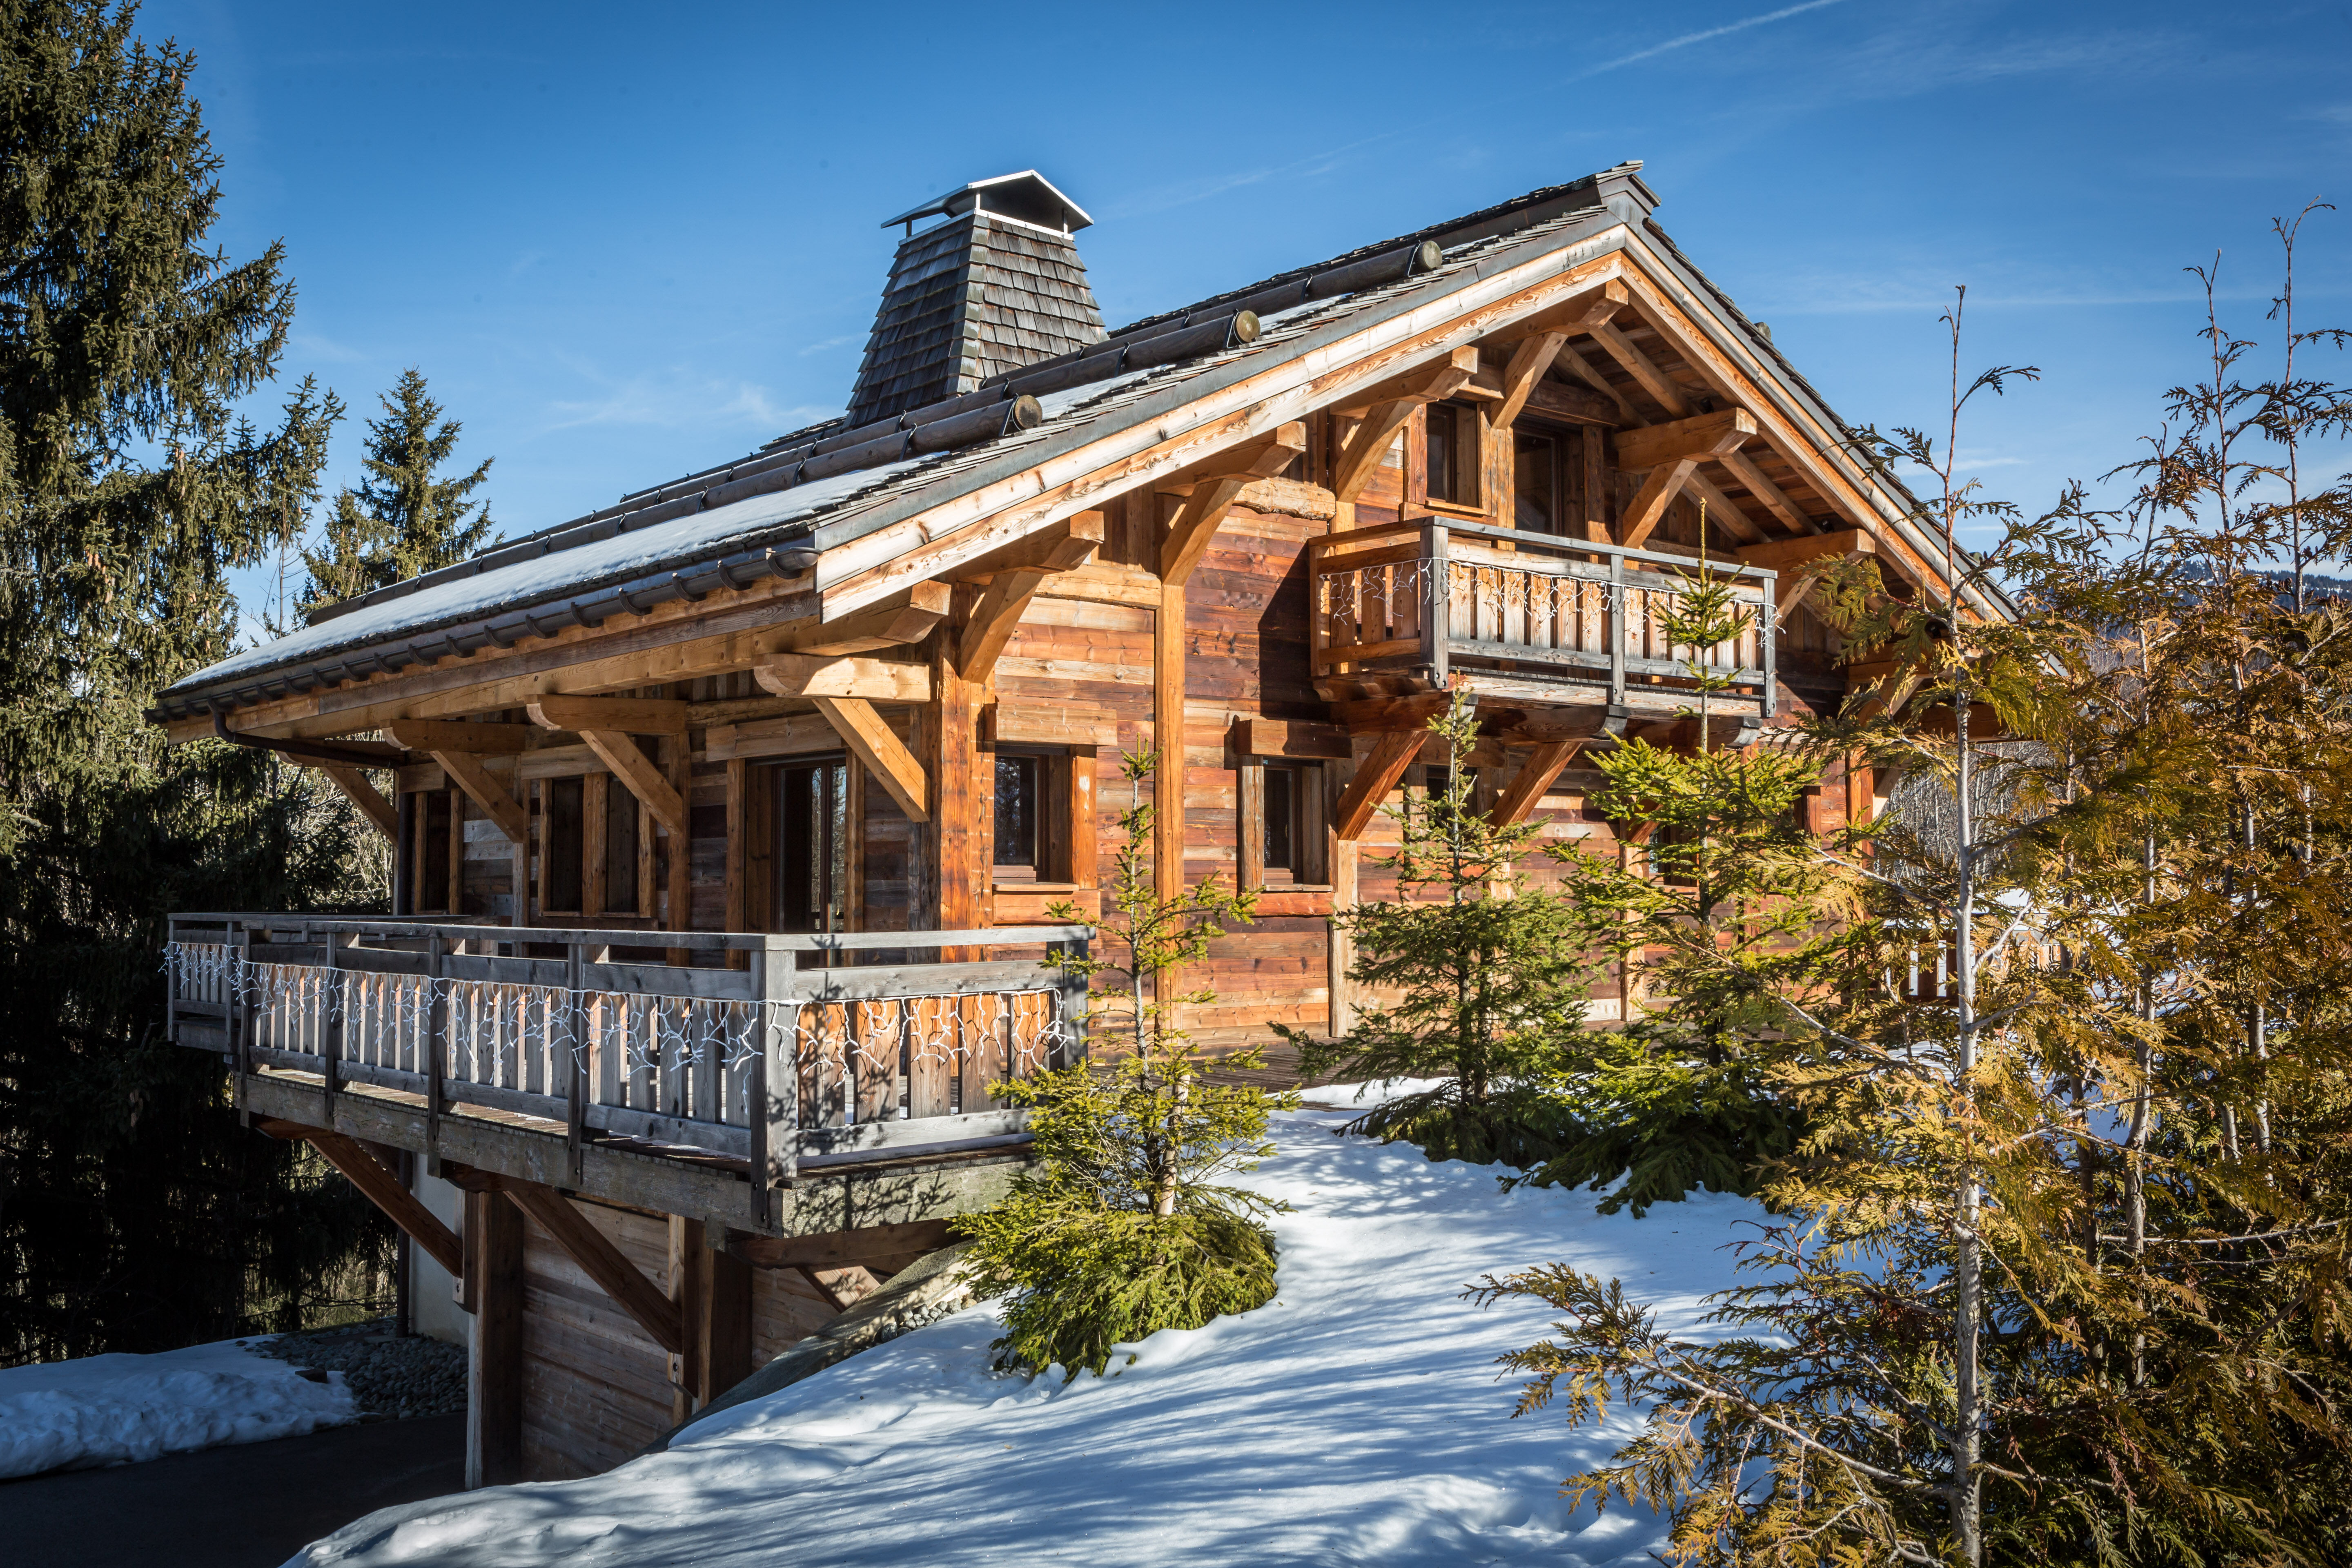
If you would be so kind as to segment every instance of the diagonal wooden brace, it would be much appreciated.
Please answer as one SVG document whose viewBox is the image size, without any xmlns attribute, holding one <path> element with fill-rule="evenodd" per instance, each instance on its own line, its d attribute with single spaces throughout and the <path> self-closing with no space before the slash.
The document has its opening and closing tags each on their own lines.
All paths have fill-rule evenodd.
<svg viewBox="0 0 2352 1568">
<path fill-rule="evenodd" d="M 287 1141 L 308 1141 L 324 1159 L 348 1179 L 421 1248 L 454 1278 L 464 1276 L 463 1252 L 457 1236 L 397 1180 L 397 1176 L 352 1137 L 331 1130 L 273 1119 L 258 1119 L 255 1125 L 268 1135 Z"/>
<path fill-rule="evenodd" d="M 682 1354 L 685 1340 L 678 1304 L 655 1287 L 627 1257 L 560 1192 L 542 1184 L 507 1177 L 499 1185 L 520 1208 L 551 1236 L 572 1259 L 667 1352 Z"/>
<path fill-rule="evenodd" d="M 1428 733 L 1415 728 L 1382 733 L 1366 761 L 1360 765 L 1333 812 L 1333 831 L 1339 839 L 1347 843 L 1360 838 L 1381 802 L 1418 756 Z"/>
</svg>

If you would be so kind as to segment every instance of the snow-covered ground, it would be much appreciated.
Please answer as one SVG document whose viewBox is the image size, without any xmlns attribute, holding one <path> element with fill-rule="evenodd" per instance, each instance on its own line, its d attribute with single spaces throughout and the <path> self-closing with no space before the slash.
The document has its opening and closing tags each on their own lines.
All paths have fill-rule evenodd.
<svg viewBox="0 0 2352 1568">
<path fill-rule="evenodd" d="M 157 1354 L 112 1354 L 0 1369 L 0 1479 L 67 1468 L 86 1468 L 152 1459 L 165 1453 L 301 1435 L 355 1420 L 358 1412 L 338 1373 L 323 1384 L 304 1377 L 287 1363 L 250 1353 L 237 1341 L 224 1341 Z"/>
<path fill-rule="evenodd" d="M 1426 1162 L 1416 1150 L 1330 1134 L 1354 1110 L 1276 1117 L 1277 1154 L 1249 1181 L 1297 1210 L 1273 1221 L 1280 1245 L 1279 1300 L 1256 1312 L 1144 1341 L 1135 1362 L 1103 1378 L 1023 1380 L 987 1370 L 993 1315 L 979 1307 L 867 1352 L 768 1398 L 719 1413 L 682 1435 L 671 1449 L 587 1480 L 517 1486 L 387 1510 L 354 1523 L 295 1559 L 306 1568 L 488 1565 L 928 1565 L 1064 1560 L 1092 1564 L 1645 1563 L 1663 1525 L 1647 1510 L 1566 1509 L 1556 1485 L 1635 1429 L 1631 1418 L 1570 1436 L 1554 1416 L 1510 1417 L 1517 1385 L 1497 1376 L 1493 1359 L 1545 1333 L 1545 1313 L 1522 1303 L 1480 1310 L 1460 1296 L 1481 1275 L 1559 1258 L 1623 1279 L 1675 1328 L 1694 1321 L 1701 1296 L 1727 1283 L 1735 1224 L 1760 1213 L 1746 1200 L 1704 1196 L 1634 1219 L 1595 1215 L 1591 1194 L 1497 1189 L 1495 1168 Z"/>
</svg>

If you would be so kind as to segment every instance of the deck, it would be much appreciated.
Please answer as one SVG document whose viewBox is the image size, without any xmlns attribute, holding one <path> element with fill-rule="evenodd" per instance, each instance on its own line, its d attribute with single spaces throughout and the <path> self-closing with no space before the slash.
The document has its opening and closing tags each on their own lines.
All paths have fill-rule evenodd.
<svg viewBox="0 0 2352 1568">
<path fill-rule="evenodd" d="M 545 929 L 254 913 L 174 915 L 165 954 L 173 1040 L 224 1058 L 246 1116 L 417 1153 L 430 1173 L 514 1179 L 760 1234 L 793 1236 L 930 1219 L 982 1205 L 1026 1157 L 1025 1114 L 989 1097 L 990 1085 L 1071 1061 L 1084 1049 L 1084 984 L 1045 962 L 1052 950 L 1085 951 L 1092 928 L 1069 926 L 824 936 Z"/>
</svg>

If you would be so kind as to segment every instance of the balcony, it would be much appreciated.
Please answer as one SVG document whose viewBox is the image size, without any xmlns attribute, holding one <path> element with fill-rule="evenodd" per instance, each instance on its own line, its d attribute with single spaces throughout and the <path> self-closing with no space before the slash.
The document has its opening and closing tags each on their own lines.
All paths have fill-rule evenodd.
<svg viewBox="0 0 2352 1568">
<path fill-rule="evenodd" d="M 1749 622 L 1737 638 L 1701 650 L 1669 643 L 1659 615 L 1690 589 L 1696 561 L 1683 556 L 1437 519 L 1424 519 L 1328 536 L 1309 545 L 1312 667 L 1318 691 L 1331 701 L 1358 701 L 1465 686 L 1483 698 L 1541 705 L 1597 708 L 1642 719 L 1675 716 L 1696 703 L 1692 661 L 1733 684 L 1709 696 L 1712 710 L 1742 726 L 1759 724 L 1774 712 L 1774 572 L 1731 560 L 1709 563 L 1730 582 Z"/>
<path fill-rule="evenodd" d="M 173 915 L 165 954 L 173 1040 L 226 1058 L 241 1113 L 417 1152 L 437 1172 L 440 1163 L 783 1236 L 962 1210 L 1026 1158 L 1025 1114 L 989 1097 L 991 1084 L 1066 1064 L 1084 1053 L 1085 984 L 1043 963 L 1050 950 L 1087 951 L 1089 926 L 814 936 L 545 929 L 248 913 Z M 963 961 L 878 963 L 857 961 L 936 952 Z"/>
</svg>

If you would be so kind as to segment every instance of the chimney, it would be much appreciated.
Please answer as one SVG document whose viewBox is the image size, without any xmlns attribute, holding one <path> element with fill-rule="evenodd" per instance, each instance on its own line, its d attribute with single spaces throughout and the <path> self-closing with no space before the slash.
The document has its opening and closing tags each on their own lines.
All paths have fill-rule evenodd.
<svg viewBox="0 0 2352 1568">
<path fill-rule="evenodd" d="M 859 426 L 971 391 L 992 378 L 1104 340 L 1106 331 L 1072 237 L 1092 219 L 1034 170 L 971 183 L 891 219 L 884 226 L 905 226 L 848 408 L 848 425 Z M 948 220 L 917 233 L 916 222 L 935 216 Z"/>
</svg>

